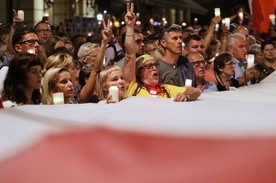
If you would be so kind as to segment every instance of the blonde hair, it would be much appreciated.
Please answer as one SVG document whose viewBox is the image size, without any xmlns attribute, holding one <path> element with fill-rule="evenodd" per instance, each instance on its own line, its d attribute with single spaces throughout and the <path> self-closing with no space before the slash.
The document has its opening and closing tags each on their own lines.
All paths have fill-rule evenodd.
<svg viewBox="0 0 276 183">
<path fill-rule="evenodd" d="M 106 84 L 106 82 L 108 75 L 114 71 L 119 71 L 117 70 L 121 71 L 121 68 L 119 66 L 111 65 L 113 66 L 109 66 L 105 68 L 105 69 L 100 72 L 97 80 L 96 89 L 97 94 L 99 99 L 102 100 L 106 99 L 108 92 L 109 91 L 104 91 L 103 88 L 104 84 Z"/>
<path fill-rule="evenodd" d="M 53 99 L 52 97 L 55 85 L 57 81 L 58 77 L 59 74 L 64 71 L 69 71 L 64 67 L 62 68 L 51 68 L 48 70 L 46 72 L 43 79 L 42 96 L 42 101 L 41 99 L 42 104 L 53 104 Z"/>
<path fill-rule="evenodd" d="M 65 53 L 57 53 L 50 56 L 46 59 L 46 62 L 44 66 L 44 70 L 45 72 L 51 68 L 61 68 L 63 67 L 68 68 L 70 64 L 75 63 L 73 62 L 73 58 L 70 54 L 63 52 Z"/>
</svg>

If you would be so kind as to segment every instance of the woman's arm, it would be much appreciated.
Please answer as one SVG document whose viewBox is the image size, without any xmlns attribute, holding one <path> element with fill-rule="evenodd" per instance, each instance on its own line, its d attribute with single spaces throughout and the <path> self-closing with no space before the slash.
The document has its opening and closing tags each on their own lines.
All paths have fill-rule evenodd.
<svg viewBox="0 0 276 183">
<path fill-rule="evenodd" d="M 12 54 L 15 54 L 16 52 L 13 47 L 12 40 L 13 35 L 16 29 L 16 27 L 23 23 L 23 19 L 22 21 L 17 15 L 17 13 L 15 9 L 13 9 L 13 20 L 9 35 L 7 42 L 7 51 Z"/>
<path fill-rule="evenodd" d="M 212 19 L 207 31 L 206 36 L 204 38 L 204 44 L 206 49 L 208 47 L 210 43 L 212 38 L 213 38 L 213 34 L 215 29 L 216 24 L 218 24 L 220 22 L 221 18 L 220 16 L 217 16 Z"/>
<path fill-rule="evenodd" d="M 127 12 L 125 16 L 126 30 L 125 47 L 125 61 L 123 69 L 123 75 L 125 79 L 127 86 L 131 81 L 135 80 L 136 74 L 136 58 L 135 45 L 134 30 L 134 26 L 136 19 L 135 13 L 133 12 L 134 10 L 134 5 L 132 2 L 131 4 L 127 3 Z"/>
<path fill-rule="evenodd" d="M 112 35 L 112 31 L 110 28 L 110 21 L 108 20 L 106 25 L 103 19 L 102 41 L 101 42 L 100 49 L 97 54 L 96 60 L 95 61 L 92 67 L 92 69 L 88 79 L 87 79 L 86 83 L 81 90 L 79 96 L 81 101 L 86 102 L 88 102 L 91 97 L 93 96 L 95 88 L 98 71 L 102 68 L 104 56 L 107 45 L 111 39 Z"/>
</svg>

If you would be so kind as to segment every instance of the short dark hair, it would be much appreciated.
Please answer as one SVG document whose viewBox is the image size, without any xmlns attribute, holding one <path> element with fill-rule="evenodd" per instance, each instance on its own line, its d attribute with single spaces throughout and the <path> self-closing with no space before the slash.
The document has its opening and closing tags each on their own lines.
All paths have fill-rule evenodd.
<svg viewBox="0 0 276 183">
<path fill-rule="evenodd" d="M 231 53 L 227 52 L 224 52 L 220 54 L 216 57 L 215 56 L 214 65 L 214 71 L 217 75 L 218 74 L 222 72 L 218 69 L 224 68 L 225 67 L 225 63 L 230 60 L 231 60 L 231 62 L 233 57 Z"/>
<path fill-rule="evenodd" d="M 15 44 L 17 44 L 22 41 L 23 36 L 27 34 L 32 33 L 36 34 L 35 30 L 32 28 L 26 26 L 22 26 L 18 28 L 17 28 L 14 33 L 12 37 L 12 45 L 14 49 Z"/>
<path fill-rule="evenodd" d="M 10 100 L 19 104 L 20 103 L 26 104 L 27 100 L 28 100 L 26 94 L 25 96 L 24 87 L 28 84 L 26 83 L 27 79 L 27 73 L 32 66 L 36 66 L 38 65 L 42 67 L 43 69 L 43 64 L 37 55 L 28 53 L 19 53 L 12 59 L 9 68 L 6 78 L 5 78 L 3 87 L 2 96 L 4 100 Z M 37 89 L 33 91 L 32 96 L 32 100 L 34 104 L 40 104 L 41 100 L 41 95 L 39 89 Z"/>
<path fill-rule="evenodd" d="M 34 28 L 35 28 L 36 32 L 37 30 L 38 25 L 43 23 L 46 24 L 47 24 L 52 28 L 49 22 L 45 20 L 42 20 L 40 21 L 36 24 Z"/>
<path fill-rule="evenodd" d="M 178 31 L 182 32 L 182 28 L 181 26 L 176 24 L 173 24 L 169 27 L 165 27 L 160 31 L 159 36 L 159 40 L 161 40 L 165 38 L 167 34 L 168 33 L 174 31 Z"/>
<path fill-rule="evenodd" d="M 271 45 L 269 44 L 273 45 L 274 49 L 275 48 L 275 44 L 272 40 L 268 39 L 270 40 L 266 40 L 261 43 L 261 50 L 263 53 L 264 47 L 267 45 Z"/>
<path fill-rule="evenodd" d="M 192 34 L 190 35 L 186 38 L 183 40 L 185 44 L 185 45 L 189 45 L 187 44 L 192 40 L 200 41 L 203 39 L 197 34 Z"/>
</svg>

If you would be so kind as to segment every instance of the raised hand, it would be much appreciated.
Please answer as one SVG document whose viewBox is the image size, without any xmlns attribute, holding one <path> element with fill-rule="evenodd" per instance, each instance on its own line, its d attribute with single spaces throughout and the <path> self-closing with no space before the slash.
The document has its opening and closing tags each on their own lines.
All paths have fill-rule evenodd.
<svg viewBox="0 0 276 183">
<path fill-rule="evenodd" d="M 110 21 L 108 18 L 107 23 L 105 23 L 104 19 L 102 22 L 103 27 L 102 34 L 102 40 L 106 43 L 107 43 L 111 40 L 113 33 L 110 27 Z"/>
<path fill-rule="evenodd" d="M 23 22 L 23 20 L 21 20 L 18 16 L 17 12 L 14 8 L 13 11 L 13 24 L 15 24 Z"/>
<path fill-rule="evenodd" d="M 125 16 L 125 20 L 126 26 L 134 26 L 136 19 L 136 17 L 134 11 L 134 3 L 127 3 L 127 12 Z"/>
<path fill-rule="evenodd" d="M 215 16 L 217 17 L 213 17 L 211 21 L 211 24 L 215 25 L 219 23 L 221 20 L 221 16 Z"/>
</svg>

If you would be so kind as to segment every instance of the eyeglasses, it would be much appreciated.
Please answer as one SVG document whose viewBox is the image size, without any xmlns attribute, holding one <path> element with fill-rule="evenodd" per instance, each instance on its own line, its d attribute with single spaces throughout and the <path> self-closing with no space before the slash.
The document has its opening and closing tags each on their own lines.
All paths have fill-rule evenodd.
<svg viewBox="0 0 276 183">
<path fill-rule="evenodd" d="M 135 43 L 139 45 L 143 43 L 143 40 L 142 39 L 138 39 L 134 41 L 136 42 Z"/>
<path fill-rule="evenodd" d="M 154 63 L 150 63 L 143 66 L 142 67 L 141 69 L 146 68 L 148 70 L 152 70 L 154 66 L 155 67 L 158 68 L 159 64 L 158 62 Z"/>
<path fill-rule="evenodd" d="M 202 64 L 205 65 L 207 62 L 204 60 L 199 61 L 191 62 L 192 65 L 196 67 L 199 67 L 201 63 Z"/>
<path fill-rule="evenodd" d="M 98 57 L 97 56 L 97 54 L 91 54 L 91 53 L 85 56 L 89 57 L 87 56 L 94 58 Z"/>
<path fill-rule="evenodd" d="M 32 46 L 36 46 L 36 44 L 39 45 L 41 45 L 41 41 L 39 40 L 27 40 L 25 41 L 20 42 L 17 44 L 26 44 Z"/>
<path fill-rule="evenodd" d="M 37 32 L 40 33 L 41 32 L 46 33 L 50 33 L 53 32 L 49 29 L 38 29 Z"/>
</svg>

